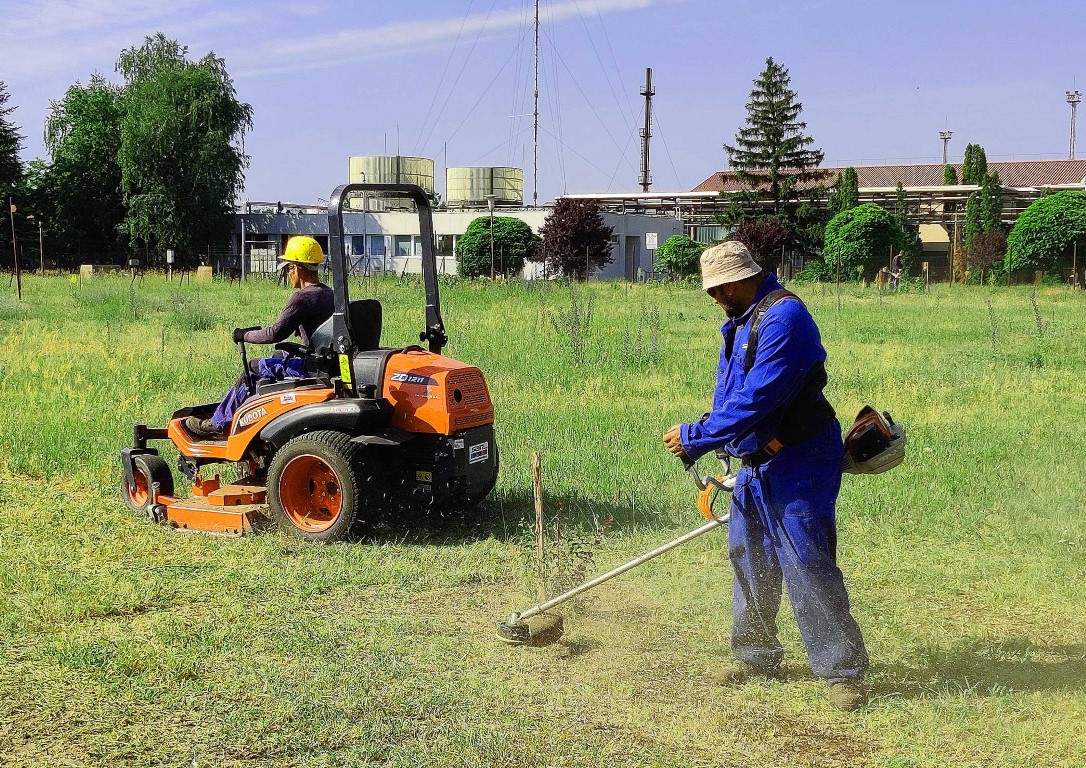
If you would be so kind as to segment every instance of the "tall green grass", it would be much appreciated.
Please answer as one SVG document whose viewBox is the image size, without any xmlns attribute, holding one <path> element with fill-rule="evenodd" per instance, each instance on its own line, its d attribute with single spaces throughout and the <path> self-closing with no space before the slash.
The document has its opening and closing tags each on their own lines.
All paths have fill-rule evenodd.
<svg viewBox="0 0 1086 768">
<path fill-rule="evenodd" d="M 841 564 L 873 657 L 871 706 L 853 717 L 832 712 L 806 666 L 793 621 L 781 615 L 789 678 L 782 684 L 721 687 L 710 678 L 727 661 L 731 579 L 724 536 L 707 536 L 585 596 L 567 615 L 567 637 L 549 650 L 509 649 L 493 640 L 493 622 L 537 597 L 530 539 L 532 451 L 543 456 L 548 527 L 563 524 L 555 581 L 608 568 L 698 523 L 690 483 L 659 442 L 668 425 L 700 416 L 711 397 L 722 315 L 699 291 L 676 285 L 442 282 L 449 354 L 483 369 L 494 397 L 502 467 L 498 487 L 473 528 L 394 530 L 373 541 L 324 547 L 303 546 L 273 533 L 237 540 L 178 534 L 132 518 L 116 498 L 117 458 L 136 420 L 161 425 L 179 406 L 218 399 L 241 367 L 229 330 L 274 319 L 288 293 L 268 283 L 169 285 L 159 276 L 87 280 L 26 277 L 22 304 L 0 296 L 0 537 L 0 765 L 662 765 L 1081 766 L 1086 715 L 1086 529 L 1081 519 L 1086 500 L 1086 298 L 1064 289 L 934 287 L 930 293 L 882 294 L 857 287 L 801 287 L 829 349 L 830 398 L 845 421 L 866 401 L 888 410 L 909 429 L 909 460 L 884 477 L 846 477 L 839 505 Z M 421 285 L 410 277 L 354 280 L 352 295 L 378 297 L 385 308 L 384 344 L 411 344 L 423 324 Z"/>
</svg>

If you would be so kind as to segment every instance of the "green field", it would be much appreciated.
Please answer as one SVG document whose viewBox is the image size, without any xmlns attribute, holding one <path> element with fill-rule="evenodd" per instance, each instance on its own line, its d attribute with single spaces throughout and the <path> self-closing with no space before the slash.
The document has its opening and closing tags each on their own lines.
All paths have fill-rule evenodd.
<svg viewBox="0 0 1086 768">
<path fill-rule="evenodd" d="M 784 683 L 718 684 L 712 676 L 729 662 L 730 576 L 725 536 L 710 534 L 591 593 L 565 612 L 567 635 L 545 649 L 509 648 L 494 640 L 494 621 L 534 602 L 539 584 L 532 543 L 531 455 L 542 453 L 549 534 L 547 588 L 608 568 L 699 524 L 690 481 L 659 441 L 666 427 L 704 412 L 712 388 L 722 314 L 697 290 L 673 285 L 560 285 L 448 283 L 442 292 L 450 355 L 483 368 L 495 401 L 502 470 L 497 489 L 472 526 L 410 526 L 354 543 L 315 547 L 272 533 L 241 539 L 177 533 L 134 518 L 118 499 L 118 455 L 136 420 L 160 425 L 177 406 L 215 399 L 240 368 L 230 328 L 273 320 L 287 294 L 269 283 L 177 287 L 152 274 L 130 291 L 128 278 L 24 278 L 24 301 L 0 294 L 0 595 L 0 765 L 9 766 L 827 766 L 1082 766 L 1086 756 L 1086 297 L 1061 288 L 999 290 L 938 285 L 929 293 L 883 295 L 856 287 L 802 287 L 829 349 L 830 399 L 847 419 L 866 401 L 890 410 L 909 430 L 907 463 L 883 477 L 846 477 L 839 506 L 841 565 L 873 659 L 870 705 L 852 716 L 831 709 L 810 673 L 788 608 L 780 619 L 788 674 Z M 377 296 L 385 305 L 385 344 L 409 344 L 423 325 L 418 282 L 389 278 L 355 285 L 355 296 Z"/>
</svg>

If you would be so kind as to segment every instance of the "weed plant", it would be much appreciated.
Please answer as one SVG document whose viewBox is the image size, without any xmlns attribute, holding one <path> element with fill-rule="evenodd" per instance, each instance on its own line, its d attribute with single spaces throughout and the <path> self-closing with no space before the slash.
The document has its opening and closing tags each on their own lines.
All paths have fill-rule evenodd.
<svg viewBox="0 0 1086 768">
<path fill-rule="evenodd" d="M 871 705 L 851 717 L 833 711 L 807 668 L 794 622 L 782 611 L 786 680 L 775 684 L 716 685 L 711 678 L 729 658 L 731 576 L 725 535 L 709 534 L 583 596 L 559 645 L 537 650 L 504 647 L 493 639 L 493 622 L 536 601 L 530 456 L 542 453 L 554 589 L 611 568 L 699 524 L 691 482 L 659 442 L 667 427 L 705 412 L 714 384 L 722 315 L 694 285 L 605 283 L 582 285 L 443 280 L 442 308 L 451 340 L 445 352 L 484 370 L 495 404 L 502 468 L 497 489 L 469 526 L 415 526 L 366 541 L 323 547 L 303 545 L 272 532 L 242 540 L 180 534 L 134 518 L 117 499 L 118 455 L 136 421 L 162 426 L 176 408 L 219 398 L 241 369 L 230 329 L 273 320 L 288 294 L 270 281 L 181 285 L 150 274 L 131 288 L 128 275 L 72 283 L 67 277 L 25 277 L 23 304 L 0 296 L 0 394 L 7 405 L 0 434 L 0 765 L 187 766 L 492 765 L 559 766 L 1081 766 L 1086 759 L 1081 727 L 1086 720 L 1086 461 L 1086 298 L 1065 288 L 931 287 L 930 291 L 880 295 L 872 288 L 807 285 L 797 289 L 818 321 L 829 356 L 829 397 L 845 422 L 866 402 L 890 411 L 909 431 L 908 459 L 886 476 L 846 477 L 839 502 L 839 560 L 873 659 Z M 352 295 L 382 300 L 385 345 L 412 344 L 423 324 L 423 292 L 415 276 L 353 280 Z"/>
</svg>

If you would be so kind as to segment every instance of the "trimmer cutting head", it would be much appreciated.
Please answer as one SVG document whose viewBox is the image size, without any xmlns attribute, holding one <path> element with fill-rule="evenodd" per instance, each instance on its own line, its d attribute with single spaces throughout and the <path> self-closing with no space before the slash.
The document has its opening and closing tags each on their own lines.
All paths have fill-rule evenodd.
<svg viewBox="0 0 1086 768">
<path fill-rule="evenodd" d="M 511 645 L 523 645 L 531 647 L 541 647 L 552 644 L 562 637 L 564 628 L 562 616 L 555 614 L 540 614 L 526 620 L 522 620 L 519 614 L 512 614 L 508 621 L 497 623 L 497 635 L 499 639 Z"/>
</svg>

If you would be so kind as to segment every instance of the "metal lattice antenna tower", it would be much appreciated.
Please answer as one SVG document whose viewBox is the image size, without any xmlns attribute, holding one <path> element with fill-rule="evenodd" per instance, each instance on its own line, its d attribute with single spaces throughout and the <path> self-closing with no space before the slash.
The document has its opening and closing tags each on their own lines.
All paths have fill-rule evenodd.
<svg viewBox="0 0 1086 768">
<path fill-rule="evenodd" d="M 538 204 L 538 142 L 539 120 L 539 0 L 535 0 L 534 55 L 535 66 L 534 75 L 534 113 L 533 136 L 533 192 L 532 203 L 534 207 Z"/>
<path fill-rule="evenodd" d="M 943 142 L 943 164 L 945 167 L 948 163 L 948 145 L 952 135 L 952 131 L 946 130 L 940 132 L 940 138 Z"/>
<path fill-rule="evenodd" d="M 1066 91 L 1066 101 L 1071 107 L 1070 129 L 1069 152 L 1069 159 L 1075 159 L 1076 116 L 1077 105 L 1081 102 L 1082 93 L 1078 90 Z"/>
<path fill-rule="evenodd" d="M 639 92 L 645 97 L 644 126 L 639 132 L 642 139 L 641 162 L 641 172 L 639 180 L 643 192 L 648 192 L 652 181 L 650 170 L 650 140 L 652 135 L 651 126 L 652 104 L 652 97 L 655 93 L 652 83 L 652 68 L 646 68 L 646 79 L 644 88 Z"/>
</svg>

